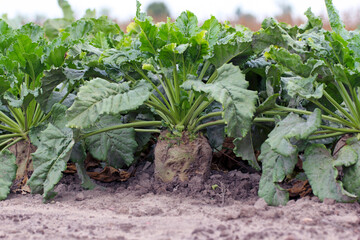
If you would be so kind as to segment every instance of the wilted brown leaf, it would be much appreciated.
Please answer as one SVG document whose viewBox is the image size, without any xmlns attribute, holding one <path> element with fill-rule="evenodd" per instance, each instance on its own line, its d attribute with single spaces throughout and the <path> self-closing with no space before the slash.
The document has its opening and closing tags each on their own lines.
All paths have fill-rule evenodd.
<svg viewBox="0 0 360 240">
<path fill-rule="evenodd" d="M 93 179 L 104 182 L 123 181 L 125 181 L 130 178 L 130 176 L 131 174 L 125 171 L 119 170 L 109 166 L 107 166 L 100 172 L 87 172 L 88 175 Z"/>
<path fill-rule="evenodd" d="M 312 190 L 310 185 L 309 184 L 308 180 L 303 181 L 297 180 L 288 191 L 291 198 L 292 197 L 299 197 L 297 196 L 303 197 L 308 195 L 312 193 Z"/>
<path fill-rule="evenodd" d="M 100 161 L 96 159 L 89 153 L 88 153 L 84 163 L 85 165 L 85 167 L 88 171 L 89 169 L 90 168 L 95 168 L 100 166 Z"/>
<path fill-rule="evenodd" d="M 62 173 L 71 174 L 75 174 L 77 171 L 75 163 L 67 163 L 67 167 L 65 171 Z"/>
</svg>

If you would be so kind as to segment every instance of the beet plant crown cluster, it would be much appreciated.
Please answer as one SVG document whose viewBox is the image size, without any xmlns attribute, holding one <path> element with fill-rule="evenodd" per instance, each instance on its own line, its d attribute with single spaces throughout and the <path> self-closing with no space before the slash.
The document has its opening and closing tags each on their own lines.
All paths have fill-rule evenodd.
<svg viewBox="0 0 360 240">
<path fill-rule="evenodd" d="M 6 148 L 22 140 L 37 146 L 37 151 L 32 154 L 34 171 L 28 183 L 33 193 L 41 193 L 46 201 L 57 195 L 52 189 L 60 180 L 68 162 L 75 162 L 84 188 L 95 187 L 86 173 L 84 162 L 87 152 L 108 165 L 119 168 L 133 164 L 153 133 L 168 130 L 170 139 L 181 138 L 185 133 L 195 139 L 199 131 L 205 134 L 213 148 L 221 147 L 224 136 L 234 138 L 235 152 L 257 170 L 262 170 L 259 194 L 270 205 L 286 204 L 290 196 L 283 184 L 294 179 L 309 180 L 313 193 L 321 199 L 331 198 L 341 202 L 357 201 L 360 193 L 360 178 L 359 145 L 360 119 L 359 78 L 360 38 L 358 32 L 347 32 L 331 0 L 325 0 L 333 32 L 322 29 L 322 21 L 309 10 L 305 12 L 309 22 L 301 26 L 292 27 L 271 18 L 264 19 L 261 30 L 254 33 L 243 27 L 232 27 L 227 23 L 221 24 L 213 16 L 200 26 L 195 15 L 188 11 L 182 13 L 177 19 L 155 24 L 150 17 L 140 11 L 138 2 L 136 17 L 124 33 L 112 22 L 103 17 L 98 19 L 87 17 L 75 21 L 66 1 L 61 1 L 65 18 L 48 20 L 44 28 L 31 24 L 13 30 L 3 20 L 0 25 L 1 67 L 0 72 L 2 80 L 0 91 L 2 103 L 0 116 L 2 135 L 1 134 L 0 198 L 5 199 L 16 174 L 16 157 Z M 331 152 L 339 138 L 346 135 L 348 139 L 346 145 Z M 262 150 L 259 159 L 255 157 L 254 150 Z M 301 169 L 295 168 L 299 161 L 303 163 Z"/>
</svg>

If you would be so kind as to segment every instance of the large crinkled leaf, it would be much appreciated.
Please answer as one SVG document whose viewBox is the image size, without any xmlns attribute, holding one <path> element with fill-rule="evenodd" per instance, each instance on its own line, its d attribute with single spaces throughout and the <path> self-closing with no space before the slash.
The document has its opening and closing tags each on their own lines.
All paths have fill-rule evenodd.
<svg viewBox="0 0 360 240">
<path fill-rule="evenodd" d="M 65 60 L 66 52 L 68 51 L 68 47 L 61 45 L 60 46 L 56 46 L 49 52 L 47 56 L 44 56 L 45 58 L 44 62 L 49 66 L 59 67 L 63 64 Z"/>
<path fill-rule="evenodd" d="M 66 125 L 67 121 L 64 117 L 65 112 L 67 108 L 68 107 L 61 104 L 57 103 L 53 105 L 51 109 L 52 113 L 48 121 L 43 122 L 35 127 L 32 127 L 30 130 L 29 135 L 31 143 L 37 147 L 39 147 L 41 143 L 41 137 L 42 131 L 43 131 L 47 128 L 47 124 L 50 123 L 57 127 L 61 128 Z"/>
<path fill-rule="evenodd" d="M 251 45 L 251 40 L 247 40 L 241 41 L 237 39 L 236 40 L 232 42 L 232 41 L 225 43 L 218 43 L 213 46 L 213 56 L 208 60 L 218 68 L 227 63 L 235 57 L 244 55 L 245 56 L 249 56 L 252 54 Z"/>
<path fill-rule="evenodd" d="M 0 152 L 0 200 L 5 200 L 10 192 L 10 188 L 14 180 L 15 180 L 17 168 L 16 162 L 16 158 L 14 154 L 7 150 L 4 150 Z"/>
<path fill-rule="evenodd" d="M 320 200 L 324 200 L 325 198 L 329 198 L 334 199 L 339 202 L 352 202 L 356 200 L 356 196 L 346 191 L 343 187 L 342 182 L 337 180 L 338 175 L 338 171 L 335 166 L 339 166 L 341 163 L 345 164 L 348 162 L 348 158 L 353 159 L 356 161 L 358 157 L 357 153 L 352 149 L 347 148 L 339 150 L 348 152 L 345 154 L 339 154 L 335 162 L 329 151 L 324 145 L 318 144 L 314 144 L 305 149 L 305 160 L 303 163 L 303 168 L 308 178 L 314 194 L 319 197 Z"/>
<path fill-rule="evenodd" d="M 93 189 L 97 186 L 96 185 L 91 179 L 87 173 L 86 170 L 84 162 L 86 158 L 86 152 L 82 142 L 76 142 L 71 153 L 70 160 L 76 164 L 76 168 L 77 172 L 78 175 L 81 180 L 81 184 L 84 189 Z"/>
<path fill-rule="evenodd" d="M 348 42 L 349 42 L 348 47 L 348 48 L 352 50 L 355 59 L 360 59 L 360 34 L 357 34 L 353 36 Z M 358 60 L 357 60 L 358 62 L 360 61 Z"/>
<path fill-rule="evenodd" d="M 336 81 L 345 83 L 345 84 L 354 88 L 360 86 L 359 75 L 360 74 L 358 70 L 355 70 L 353 71 L 348 68 L 345 68 L 343 65 L 339 64 L 335 64 L 332 69 L 333 69 L 333 77 L 334 77 Z"/>
<path fill-rule="evenodd" d="M 313 76 L 313 77 L 306 78 L 298 77 L 287 78 L 288 80 L 286 83 L 286 89 L 289 96 L 294 97 L 299 96 L 301 97 L 309 100 L 314 99 L 320 99 L 323 95 L 324 85 L 320 84 L 316 86 L 315 83 L 317 76 Z"/>
<path fill-rule="evenodd" d="M 36 99 L 37 101 L 40 105 L 43 111 L 45 111 L 47 106 L 48 106 L 48 102 L 53 91 L 59 84 L 67 80 L 67 79 L 61 68 L 54 68 L 52 69 L 44 72 L 44 76 L 41 81 L 41 94 L 38 95 Z"/>
<path fill-rule="evenodd" d="M 33 42 L 38 42 L 44 39 L 44 31 L 42 27 L 38 25 L 31 22 L 22 26 L 18 29 L 15 31 L 19 34 L 23 34 L 29 36 Z"/>
<path fill-rule="evenodd" d="M 41 56 L 43 55 L 43 50 L 38 43 L 32 42 L 32 40 L 29 36 L 25 35 L 16 35 L 16 40 L 7 54 L 11 59 L 17 61 L 24 70 L 24 72 L 28 74 L 34 82 L 37 78 L 43 71 L 45 67 L 41 60 Z"/>
<path fill-rule="evenodd" d="M 237 142 L 246 135 L 250 129 L 252 123 L 252 119 L 255 111 L 255 103 L 257 99 L 257 93 L 247 89 L 248 83 L 245 79 L 245 75 L 241 73 L 240 69 L 231 64 L 227 64 L 218 69 L 218 76 L 212 84 L 205 84 L 200 81 L 187 81 L 181 86 L 184 88 L 207 93 L 217 101 L 223 105 L 224 113 L 224 118 L 227 124 L 227 135 L 235 138 L 235 146 Z M 236 147 L 233 151 L 237 152 Z"/>
<path fill-rule="evenodd" d="M 66 19 L 73 21 L 75 20 L 75 14 L 72 9 L 70 3 L 69 5 L 68 1 L 64 0 L 58 0 L 58 4 L 62 10 L 63 14 L 63 18 Z"/>
<path fill-rule="evenodd" d="M 215 43 L 217 42 L 221 28 L 221 24 L 218 21 L 214 16 L 211 16 L 211 18 L 205 21 L 201 27 L 202 30 L 207 30 L 205 38 L 209 43 L 210 48 L 212 48 Z"/>
<path fill-rule="evenodd" d="M 158 27 L 151 22 L 149 18 L 145 18 L 143 21 L 139 19 L 135 18 L 135 23 L 139 26 L 140 30 L 138 36 L 141 43 L 140 50 L 154 54 L 158 53 L 157 52 L 157 49 L 161 48 L 165 43 L 158 36 Z"/>
<path fill-rule="evenodd" d="M 355 149 L 353 149 L 353 147 L 348 145 L 344 145 L 338 153 L 335 161 L 334 162 L 334 166 L 338 167 L 345 166 L 343 167 L 348 167 L 355 164 L 356 163 L 358 159 L 358 155 Z"/>
<path fill-rule="evenodd" d="M 263 21 L 262 25 L 262 29 L 261 29 L 253 35 L 252 46 L 255 53 L 261 53 L 270 46 L 274 45 L 288 49 L 292 49 L 298 52 L 302 53 L 306 51 L 306 43 L 299 41 L 297 41 L 296 36 L 298 29 L 297 27 L 289 28 L 287 24 L 278 23 L 274 18 L 268 18 Z"/>
<path fill-rule="evenodd" d="M 309 8 L 305 11 L 304 15 L 305 14 L 308 20 L 308 22 L 304 25 L 302 26 L 302 30 L 306 31 L 307 30 L 318 29 L 318 30 L 322 28 L 323 26 L 322 20 L 321 17 L 316 17 L 312 11 L 311 12 L 311 8 Z"/>
<path fill-rule="evenodd" d="M 234 143 L 236 146 L 237 147 L 236 150 L 237 155 L 243 159 L 243 160 L 247 160 L 250 165 L 255 169 L 259 171 L 261 170 L 261 169 L 258 163 L 255 155 L 255 151 L 253 146 L 252 135 L 251 130 L 242 140 L 236 139 Z"/>
<path fill-rule="evenodd" d="M 186 12 L 182 12 L 175 22 L 175 26 L 180 30 L 185 37 L 189 37 L 189 38 L 197 34 L 199 30 L 198 24 L 198 20 L 196 16 L 191 12 L 189 11 L 184 11 Z"/>
<path fill-rule="evenodd" d="M 276 94 L 269 96 L 267 99 L 256 108 L 256 112 L 255 115 L 258 115 L 264 112 L 269 111 L 277 107 L 276 105 L 276 101 L 279 96 L 279 94 Z"/>
<path fill-rule="evenodd" d="M 39 89 L 37 88 L 33 89 L 35 90 L 28 89 L 28 88 L 24 82 L 21 86 L 21 89 L 20 96 L 15 96 L 9 91 L 4 93 L 4 98 L 10 106 L 17 108 L 27 108 L 31 101 L 39 95 Z"/>
<path fill-rule="evenodd" d="M 67 163 L 70 157 L 74 144 L 73 133 L 72 129 L 66 128 L 65 125 L 66 122 L 65 115 L 66 106 L 56 105 L 59 109 L 53 113 L 57 115 L 57 119 L 54 119 L 53 123 L 49 123 L 46 129 L 40 133 L 40 143 L 36 152 L 32 154 L 33 159 L 34 171 L 28 183 L 33 193 L 43 193 L 44 201 L 48 200 L 54 197 L 56 194 L 53 190 L 54 186 L 58 183 L 62 176 L 62 172 L 66 169 Z"/>
<path fill-rule="evenodd" d="M 311 58 L 304 63 L 303 62 L 300 55 L 291 53 L 287 50 L 283 48 L 278 48 L 271 46 L 269 52 L 265 54 L 267 57 L 272 59 L 279 63 L 293 72 L 298 75 L 306 78 L 310 76 L 311 74 L 316 72 L 316 70 L 321 68 L 321 67 L 325 66 L 325 63 L 321 60 L 313 59 Z"/>
<path fill-rule="evenodd" d="M 282 92 L 281 83 L 282 70 L 276 65 L 273 64 L 268 67 L 267 66 L 265 71 L 266 75 L 266 92 L 268 96 L 271 96 L 275 94 L 275 93 L 279 93 L 280 94 Z"/>
<path fill-rule="evenodd" d="M 357 153 L 358 157 L 356 160 L 355 164 L 349 165 L 344 167 L 343 170 L 344 177 L 343 178 L 343 185 L 346 190 L 351 193 L 356 195 L 358 197 L 358 201 L 360 201 L 360 160 L 359 162 L 360 156 L 360 144 L 356 137 L 353 140 L 352 138 L 352 142 L 347 141 L 348 146 L 350 147 Z"/>
<path fill-rule="evenodd" d="M 182 44 L 178 45 L 175 43 L 171 43 L 162 47 L 159 52 L 159 59 L 162 60 L 165 66 L 168 67 L 172 66 L 172 61 L 170 60 L 176 59 L 176 58 L 179 54 L 183 54 L 190 45 L 191 44 Z"/>
<path fill-rule="evenodd" d="M 75 94 L 68 94 L 67 89 L 65 89 L 61 92 L 56 91 L 52 92 L 52 93 L 49 98 L 46 102 L 46 104 L 43 109 L 44 113 L 49 113 L 54 105 L 55 104 L 60 102 L 61 101 L 63 102 L 60 104 L 67 106 L 65 107 L 70 108 L 74 101 L 76 96 Z M 65 100 L 64 98 L 65 96 Z"/>
<path fill-rule="evenodd" d="M 135 139 L 135 132 L 133 128 L 124 128 L 126 129 L 121 129 L 109 131 L 94 135 L 89 137 L 85 139 L 87 147 L 92 155 L 93 156 L 98 159 L 107 162 L 107 164 L 116 168 L 120 168 L 125 165 L 129 166 L 133 163 L 134 159 L 134 153 L 137 149 L 138 145 Z M 119 117 L 109 115 L 105 115 L 92 127 L 84 130 L 87 132 L 91 132 L 108 127 L 121 124 L 121 118 Z"/>
<path fill-rule="evenodd" d="M 259 185 L 259 190 L 258 195 L 266 201 L 270 205 L 278 206 L 279 205 L 285 205 L 288 201 L 289 197 L 289 193 L 285 190 L 280 187 L 278 183 L 282 182 L 286 175 L 292 173 L 293 170 L 298 160 L 297 157 L 297 153 L 287 157 L 280 155 L 272 150 L 269 144 L 264 143 L 261 148 L 261 155 L 259 156 L 259 160 L 262 161 L 262 174 Z"/>
<path fill-rule="evenodd" d="M 91 20 L 87 19 L 82 19 L 75 22 L 74 22 L 64 30 L 64 34 L 65 33 L 68 35 L 67 40 L 73 41 L 78 40 L 80 40 L 87 37 L 86 36 L 92 31 L 94 24 Z"/>
<path fill-rule="evenodd" d="M 140 80 L 133 86 L 127 82 L 118 84 L 109 82 L 103 79 L 97 78 L 85 83 L 80 89 L 76 99 L 73 105 L 67 112 L 67 116 L 69 121 L 68 126 L 72 128 L 85 128 L 94 124 L 102 114 L 113 114 L 113 115 L 127 112 L 131 110 L 135 110 L 147 100 L 148 100 L 151 94 L 152 86 L 144 80 Z"/>
<path fill-rule="evenodd" d="M 61 30 L 72 23 L 72 21 L 62 18 L 58 18 L 56 19 L 47 19 L 44 23 L 44 28 L 46 36 L 51 40 L 55 39 L 59 35 L 60 31 Z"/>
<path fill-rule="evenodd" d="M 335 8 L 332 2 L 332 0 L 325 0 L 325 2 L 328 14 L 330 25 L 333 31 L 337 33 L 343 37 L 344 39 L 348 39 L 349 37 L 349 33 L 345 28 L 345 26 L 343 22 L 342 22 L 338 12 Z"/>
<path fill-rule="evenodd" d="M 191 37 L 189 41 L 190 45 L 187 51 L 187 54 L 185 54 L 186 58 L 185 60 L 186 62 L 190 62 L 193 64 L 198 64 L 203 63 L 206 58 L 208 57 L 210 50 L 208 41 L 205 38 L 206 31 L 204 30 Z M 194 65 L 195 69 L 197 68 L 197 65 Z"/>
<path fill-rule="evenodd" d="M 268 139 L 263 144 L 261 148 L 261 153 L 259 158 L 263 163 L 263 172 L 260 183 L 259 190 L 259 196 L 265 199 L 266 202 L 271 205 L 284 205 L 288 200 L 288 193 L 277 184 L 280 183 L 284 180 L 286 176 L 292 173 L 298 160 L 298 148 L 297 143 L 301 140 L 305 140 L 320 127 L 321 121 L 321 113 L 319 109 L 315 109 L 315 111 L 309 116 L 307 120 L 301 118 L 297 115 L 291 113 L 286 118 L 279 122 L 270 134 Z"/>
<path fill-rule="evenodd" d="M 305 140 L 320 127 L 321 121 L 321 112 L 319 109 L 315 109 L 313 113 L 309 116 L 307 120 L 304 119 L 295 114 L 291 113 L 284 119 L 278 123 L 273 131 L 269 135 L 269 137 L 266 141 L 271 147 L 274 151 L 284 156 L 290 156 L 297 152 L 297 148 L 294 141 Z"/>
<path fill-rule="evenodd" d="M 118 24 L 111 19 L 107 19 L 109 18 L 106 16 L 102 16 L 98 18 L 91 18 L 91 20 L 94 24 L 93 28 L 93 32 L 96 33 L 101 32 L 108 36 L 109 34 L 118 35 L 123 35 L 123 33 Z"/>
</svg>

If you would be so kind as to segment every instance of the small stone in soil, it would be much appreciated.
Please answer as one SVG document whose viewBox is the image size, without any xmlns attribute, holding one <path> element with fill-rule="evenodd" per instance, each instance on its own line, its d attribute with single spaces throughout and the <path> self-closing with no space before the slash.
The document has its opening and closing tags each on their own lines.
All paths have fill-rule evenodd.
<svg viewBox="0 0 360 240">
<path fill-rule="evenodd" d="M 291 200 L 287 202 L 286 206 L 290 206 L 295 204 L 296 203 L 295 200 Z"/>
<path fill-rule="evenodd" d="M 81 193 L 76 194 L 75 200 L 78 201 L 82 201 L 86 198 L 85 197 L 84 193 L 80 192 Z"/>
<path fill-rule="evenodd" d="M 311 218 L 306 218 L 308 217 L 301 219 L 301 223 L 303 224 L 310 225 L 314 223 L 314 220 Z"/>
<path fill-rule="evenodd" d="M 260 210 L 266 210 L 267 206 L 267 204 L 264 199 L 260 198 L 255 202 L 254 207 L 255 209 Z"/>
<path fill-rule="evenodd" d="M 323 201 L 324 204 L 329 205 L 333 205 L 337 202 L 333 199 L 327 198 L 326 197 Z"/>
<path fill-rule="evenodd" d="M 314 202 L 320 202 L 320 199 L 318 197 L 314 196 L 310 199 Z"/>
</svg>

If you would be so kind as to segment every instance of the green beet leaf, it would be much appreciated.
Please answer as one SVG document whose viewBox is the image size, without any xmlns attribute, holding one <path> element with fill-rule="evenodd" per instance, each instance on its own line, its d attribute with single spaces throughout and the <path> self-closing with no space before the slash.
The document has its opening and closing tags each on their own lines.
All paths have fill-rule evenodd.
<svg viewBox="0 0 360 240">
<path fill-rule="evenodd" d="M 76 164 L 76 168 L 77 172 L 78 175 L 81 180 L 81 186 L 85 189 L 93 189 L 97 186 L 96 185 L 91 179 L 87 173 L 86 170 L 84 162 L 86 158 L 86 152 L 82 142 L 76 142 L 71 153 L 70 160 Z"/>
<path fill-rule="evenodd" d="M 291 113 L 284 119 L 278 123 L 274 130 L 269 134 L 269 137 L 266 141 L 271 147 L 274 151 L 281 155 L 286 156 L 290 156 L 297 152 L 297 148 L 295 144 L 294 146 L 295 141 L 301 140 L 305 140 L 320 127 L 321 121 L 321 112 L 319 109 L 315 109 L 313 113 L 309 116 L 307 121 L 295 114 Z"/>
<path fill-rule="evenodd" d="M 255 115 L 258 115 L 266 111 L 272 110 L 272 109 L 276 107 L 276 101 L 279 96 L 279 94 L 276 94 L 269 96 L 265 101 L 256 108 L 256 112 Z"/>
<path fill-rule="evenodd" d="M 157 49 L 161 48 L 165 43 L 159 38 L 158 37 L 158 30 L 157 26 L 152 23 L 149 18 L 147 18 L 143 21 L 139 20 L 140 19 L 135 19 L 135 23 L 140 27 L 139 39 L 141 43 L 140 49 L 143 51 L 148 52 L 152 54 L 156 54 Z"/>
<path fill-rule="evenodd" d="M 278 183 L 282 182 L 286 175 L 292 173 L 298 160 L 296 153 L 289 156 L 284 156 L 280 155 L 271 149 L 270 145 L 265 142 L 261 148 L 261 155 L 259 156 L 259 160 L 262 161 L 262 174 L 261 179 L 259 185 L 259 190 L 258 195 L 266 201 L 270 205 L 276 206 L 280 205 L 284 205 L 288 202 L 289 196 L 288 192 L 280 187 Z"/>
<path fill-rule="evenodd" d="M 39 104 L 40 104 L 41 108 L 45 111 L 47 106 L 50 99 L 51 94 L 53 94 L 53 90 L 61 83 L 67 80 L 66 76 L 63 72 L 61 68 L 54 68 L 52 69 L 44 72 L 44 76 L 41 80 L 42 85 L 41 88 L 41 93 L 36 99 Z"/>
<path fill-rule="evenodd" d="M 73 105 L 67 112 L 67 116 L 69 121 L 68 126 L 74 128 L 85 128 L 94 124 L 102 114 L 118 114 L 127 112 L 131 110 L 135 110 L 145 102 L 150 96 L 152 88 L 151 85 L 143 80 L 139 81 L 136 85 L 131 88 L 131 84 L 127 82 L 118 84 L 109 82 L 103 79 L 97 78 L 86 83 L 81 87 Z"/>
<path fill-rule="evenodd" d="M 17 61 L 24 70 L 24 72 L 28 74 L 33 81 L 35 81 L 45 68 L 44 64 L 41 61 L 41 57 L 43 54 L 43 50 L 38 43 L 32 42 L 32 40 L 29 36 L 25 35 L 16 35 L 16 42 L 12 46 L 12 47 L 8 53 L 8 56 L 13 60 Z"/>
<path fill-rule="evenodd" d="M 324 145 L 317 144 L 313 144 L 305 150 L 305 160 L 303 163 L 303 168 L 308 178 L 314 194 L 319 197 L 320 200 L 324 200 L 325 198 L 329 198 L 334 199 L 339 202 L 353 202 L 356 200 L 356 196 L 348 192 L 344 189 L 341 181 L 337 180 L 338 175 L 338 171 L 335 166 L 344 165 L 348 163 L 349 159 L 356 160 L 358 159 L 358 155 L 353 149 L 349 148 L 342 148 L 336 160 L 334 159 Z M 345 151 L 348 153 L 340 153 Z"/>
<path fill-rule="evenodd" d="M 276 46 L 294 50 L 301 53 L 306 52 L 306 46 L 304 42 L 296 41 L 297 37 L 298 27 L 290 27 L 286 24 L 278 23 L 274 18 L 268 18 L 263 21 L 262 25 L 262 29 L 257 32 L 253 34 L 252 46 L 255 53 L 262 53 L 266 49 L 275 44 Z"/>
<path fill-rule="evenodd" d="M 0 152 L 0 200 L 3 200 L 7 198 L 7 196 L 10 192 L 10 188 L 16 176 L 17 167 L 16 162 L 16 157 L 11 152 L 7 150 L 4 150 Z"/>
<path fill-rule="evenodd" d="M 287 50 L 283 48 L 278 48 L 271 46 L 267 56 L 276 61 L 290 70 L 296 74 L 303 77 L 307 78 L 314 72 L 319 68 L 320 68 L 326 64 L 323 61 L 314 59 L 310 59 L 304 63 L 303 62 L 300 55 L 291 53 Z"/>
<path fill-rule="evenodd" d="M 5 92 L 4 97 L 8 105 L 9 105 L 16 108 L 20 108 L 22 107 L 26 109 L 32 100 L 36 98 L 39 94 L 39 89 L 33 89 L 35 90 L 28 89 L 25 83 L 24 82 L 21 86 L 21 90 L 19 98 L 15 96 L 10 92 Z"/>
<path fill-rule="evenodd" d="M 198 21 L 197 17 L 191 12 L 189 11 L 185 11 L 187 12 L 182 12 L 180 16 L 176 19 L 175 24 L 175 25 L 181 32 L 184 36 L 189 38 L 194 36 L 199 32 Z"/>
<path fill-rule="evenodd" d="M 129 166 L 133 163 L 134 159 L 134 153 L 137 149 L 138 145 L 135 139 L 135 132 L 133 128 L 125 128 L 101 133 L 88 137 L 85 140 L 87 147 L 92 155 L 97 159 L 107 162 L 107 164 L 116 168 L 121 168 L 125 165 Z M 92 128 L 85 129 L 85 133 L 88 132 L 93 132 L 97 130 L 112 126 L 121 124 L 121 118 L 109 115 L 104 115 Z"/>
<path fill-rule="evenodd" d="M 230 41 L 226 43 L 218 43 L 213 46 L 213 55 L 209 60 L 211 63 L 215 65 L 215 67 L 220 67 L 225 64 L 227 63 L 235 57 L 242 56 L 249 56 L 252 54 L 251 45 L 251 41 L 246 39 L 244 40 L 236 39 L 234 42 Z"/>
<path fill-rule="evenodd" d="M 297 115 L 291 113 L 285 118 L 279 122 L 269 135 L 269 137 L 261 147 L 261 153 L 259 157 L 263 164 L 263 171 L 260 182 L 259 189 L 259 196 L 263 198 L 270 205 L 285 205 L 288 200 L 288 193 L 283 189 L 279 185 L 286 177 L 292 173 L 298 161 L 298 148 L 297 144 L 301 140 L 305 140 L 320 127 L 321 119 L 321 113 L 319 109 L 315 109 L 315 111 L 305 120 Z"/>
<path fill-rule="evenodd" d="M 33 42 L 39 42 L 43 40 L 44 40 L 44 31 L 42 27 L 33 23 L 28 23 L 24 25 L 20 28 L 16 30 L 17 34 L 21 34 L 29 36 Z"/>
<path fill-rule="evenodd" d="M 217 41 L 221 30 L 221 26 L 217 19 L 213 16 L 210 19 L 206 20 L 202 26 L 201 27 L 202 30 L 206 30 L 206 39 L 209 43 L 209 46 L 212 47 Z"/>
<path fill-rule="evenodd" d="M 305 14 L 308 20 L 308 21 L 304 26 L 302 29 L 306 31 L 307 30 L 318 29 L 318 30 L 322 29 L 323 25 L 321 17 L 316 17 L 312 11 L 311 12 L 311 8 L 309 8 L 305 11 L 304 15 Z"/>
<path fill-rule="evenodd" d="M 357 153 L 358 157 L 354 165 L 349 165 L 349 164 L 343 168 L 344 177 L 343 178 L 343 185 L 346 190 L 355 195 L 358 196 L 358 201 L 360 201 L 360 197 L 359 199 L 360 193 L 360 163 L 359 159 L 360 153 L 360 145 L 357 139 L 355 138 L 353 143 L 348 143 L 353 150 Z"/>
<path fill-rule="evenodd" d="M 345 26 L 343 22 L 342 22 L 338 12 L 335 8 L 332 2 L 332 0 L 325 0 L 327 10 L 329 18 L 330 25 L 333 31 L 337 33 L 343 37 L 344 39 L 348 39 L 349 37 L 349 33 L 345 28 Z"/>
<path fill-rule="evenodd" d="M 323 96 L 324 84 L 319 84 L 319 85 L 315 87 L 314 84 L 316 80 L 317 76 L 307 78 L 297 77 L 288 78 L 288 80 L 286 84 L 286 88 L 288 92 L 289 96 L 294 97 L 299 96 L 306 99 L 319 99 Z"/>
<path fill-rule="evenodd" d="M 261 169 L 258 163 L 256 158 L 254 149 L 253 144 L 252 134 L 250 130 L 245 137 L 241 139 L 238 139 L 234 140 L 234 143 L 236 147 L 236 151 L 237 155 L 243 159 L 243 160 L 247 160 L 250 165 L 259 172 Z"/>
<path fill-rule="evenodd" d="M 61 45 L 53 48 L 48 55 L 47 57 L 46 55 L 45 63 L 49 66 L 59 67 L 64 63 L 65 59 L 66 52 L 68 51 L 68 47 Z"/>
<path fill-rule="evenodd" d="M 66 169 L 67 163 L 70 158 L 73 146 L 74 146 L 73 131 L 65 126 L 66 121 L 65 114 L 66 106 L 57 105 L 53 108 L 59 108 L 53 112 L 58 116 L 51 121 L 54 123 L 49 123 L 46 129 L 42 131 L 39 138 L 40 140 L 37 151 L 32 154 L 33 159 L 34 171 L 28 183 L 31 189 L 32 193 L 43 193 L 44 202 L 54 197 L 57 194 L 52 190 L 62 177 L 62 172 Z"/>
<path fill-rule="evenodd" d="M 58 0 L 58 4 L 62 10 L 64 19 L 73 20 L 71 21 L 75 20 L 75 15 L 69 3 L 67 2 L 69 1 L 63 0 Z"/>
</svg>

